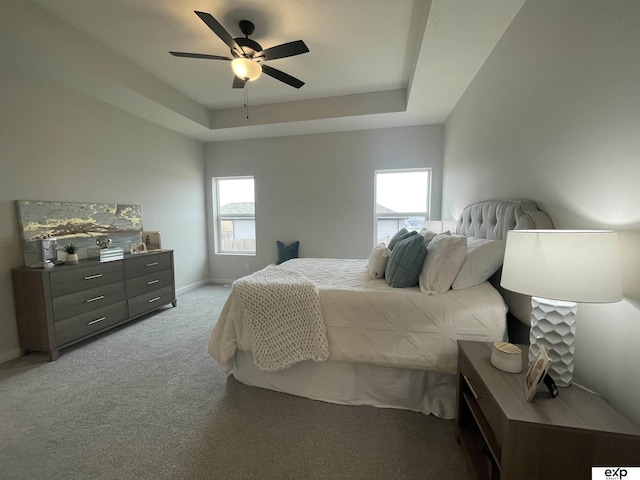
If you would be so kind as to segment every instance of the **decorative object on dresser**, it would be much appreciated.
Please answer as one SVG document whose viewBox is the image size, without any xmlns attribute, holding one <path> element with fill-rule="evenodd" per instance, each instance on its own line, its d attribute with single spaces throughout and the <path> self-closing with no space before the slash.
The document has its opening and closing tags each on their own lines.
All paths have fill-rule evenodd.
<svg viewBox="0 0 640 480">
<path fill-rule="evenodd" d="M 92 259 L 80 260 L 77 265 L 62 265 L 48 270 L 36 270 L 24 267 L 12 269 L 16 314 L 20 344 L 24 352 L 35 351 L 48 352 L 50 360 L 56 360 L 61 349 L 93 336 L 171 303 L 175 307 L 177 303 L 175 292 L 173 251 L 165 250 L 146 255 L 126 256 L 121 260 L 102 262 Z"/>
<path fill-rule="evenodd" d="M 117 260 L 120 260 L 124 258 L 124 249 L 121 247 L 106 247 L 102 248 L 87 248 L 87 254 L 88 258 L 98 258 L 100 262 L 105 262 Z"/>
<path fill-rule="evenodd" d="M 31 268 L 52 268 L 57 261 L 57 239 L 47 235 L 46 238 L 42 238 L 35 241 L 36 249 L 35 247 L 35 252 L 31 252 L 31 258 L 36 260 L 34 261 L 28 260 L 25 255 L 25 264 Z"/>
<path fill-rule="evenodd" d="M 66 253 L 65 264 L 69 265 L 78 264 L 78 256 L 77 254 L 78 248 L 71 243 L 72 244 L 69 244 L 64 246 L 64 250 Z"/>
<path fill-rule="evenodd" d="M 147 253 L 146 245 L 143 243 L 131 243 L 133 244 L 129 244 L 129 253 L 132 254 L 138 254 Z"/>
<path fill-rule="evenodd" d="M 112 239 L 107 235 L 102 235 L 98 237 L 96 241 L 96 245 L 101 249 L 106 249 L 110 247 L 112 243 Z"/>
<path fill-rule="evenodd" d="M 572 383 L 575 327 L 576 302 L 597 303 L 617 302 L 623 299 L 620 271 L 617 235 L 616 231 L 594 230 L 520 230 L 508 232 L 501 284 L 503 288 L 532 296 L 532 303 L 529 358 L 530 362 L 537 356 L 540 344 L 545 345 L 551 357 L 550 375 L 558 386 L 568 386 Z"/>
<path fill-rule="evenodd" d="M 162 249 L 162 245 L 160 232 L 156 231 L 143 231 L 141 235 L 142 235 L 142 243 L 144 243 L 147 251 L 153 251 Z"/>
<path fill-rule="evenodd" d="M 561 396 L 554 399 L 546 390 L 538 394 L 531 402 L 527 402 L 522 393 L 522 386 L 525 379 L 525 373 L 511 374 L 492 367 L 489 360 L 492 344 L 482 342 L 458 341 L 456 440 L 462 444 L 478 479 L 512 480 L 565 478 L 590 479 L 593 465 L 637 465 L 640 451 L 640 429 L 628 421 L 601 398 L 574 385 L 563 389 Z M 521 345 L 523 361 L 527 360 L 527 346 Z"/>
</svg>

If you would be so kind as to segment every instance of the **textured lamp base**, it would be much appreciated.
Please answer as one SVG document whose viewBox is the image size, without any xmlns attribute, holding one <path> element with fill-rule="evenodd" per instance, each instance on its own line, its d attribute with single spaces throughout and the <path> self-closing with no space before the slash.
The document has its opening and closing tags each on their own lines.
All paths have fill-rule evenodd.
<svg viewBox="0 0 640 480">
<path fill-rule="evenodd" d="M 544 345 L 549 353 L 551 360 L 549 374 L 555 381 L 557 386 L 568 386 L 572 383 L 575 331 L 575 316 L 577 312 L 577 304 L 573 302 L 559 301 L 532 296 L 531 301 L 532 306 L 530 336 L 529 362 L 533 361 L 539 353 L 540 345 Z"/>
</svg>

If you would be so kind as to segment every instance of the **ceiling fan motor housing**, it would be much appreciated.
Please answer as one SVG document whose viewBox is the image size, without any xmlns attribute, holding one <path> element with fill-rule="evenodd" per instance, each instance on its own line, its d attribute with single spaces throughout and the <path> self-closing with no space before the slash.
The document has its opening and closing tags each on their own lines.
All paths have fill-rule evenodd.
<svg viewBox="0 0 640 480">
<path fill-rule="evenodd" d="M 253 57 L 257 53 L 262 51 L 263 49 L 260 44 L 248 38 L 235 38 L 236 43 L 239 45 L 248 57 Z M 234 56 L 238 56 L 237 55 L 232 48 L 231 52 Z"/>
<path fill-rule="evenodd" d="M 235 42 L 239 45 L 248 57 L 253 57 L 257 53 L 263 50 L 260 44 L 248 38 L 251 34 L 252 35 L 255 29 L 255 25 L 251 21 L 247 20 L 241 20 L 239 23 L 240 30 L 245 36 L 245 38 L 234 38 Z M 233 50 L 232 48 L 231 53 L 234 54 Z"/>
</svg>

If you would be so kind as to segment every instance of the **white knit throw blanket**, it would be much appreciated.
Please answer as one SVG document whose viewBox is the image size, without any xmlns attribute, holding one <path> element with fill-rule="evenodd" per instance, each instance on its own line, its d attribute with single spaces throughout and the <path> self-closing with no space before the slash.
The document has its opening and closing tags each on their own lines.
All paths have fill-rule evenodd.
<svg viewBox="0 0 640 480">
<path fill-rule="evenodd" d="M 235 281 L 232 287 L 246 313 L 250 329 L 254 363 L 260 370 L 275 371 L 284 369 L 303 360 L 310 359 L 317 361 L 327 360 L 329 354 L 326 331 L 321 312 L 318 289 L 308 278 L 299 273 L 275 267 L 269 267 Z"/>
</svg>

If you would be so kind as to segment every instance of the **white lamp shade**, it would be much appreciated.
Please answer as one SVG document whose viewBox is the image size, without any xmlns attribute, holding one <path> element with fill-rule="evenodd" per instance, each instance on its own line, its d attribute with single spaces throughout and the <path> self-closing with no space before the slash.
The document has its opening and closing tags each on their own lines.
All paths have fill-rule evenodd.
<svg viewBox="0 0 640 480">
<path fill-rule="evenodd" d="M 235 59 L 231 62 L 232 70 L 236 76 L 242 79 L 247 79 L 251 82 L 261 76 L 262 70 L 260 64 L 247 58 L 240 57 Z"/>
<path fill-rule="evenodd" d="M 620 301 L 623 297 L 621 281 L 617 234 L 615 231 L 571 230 L 513 230 L 508 232 L 501 282 L 501 286 L 512 291 L 538 297 L 575 302 L 599 303 Z"/>
</svg>

